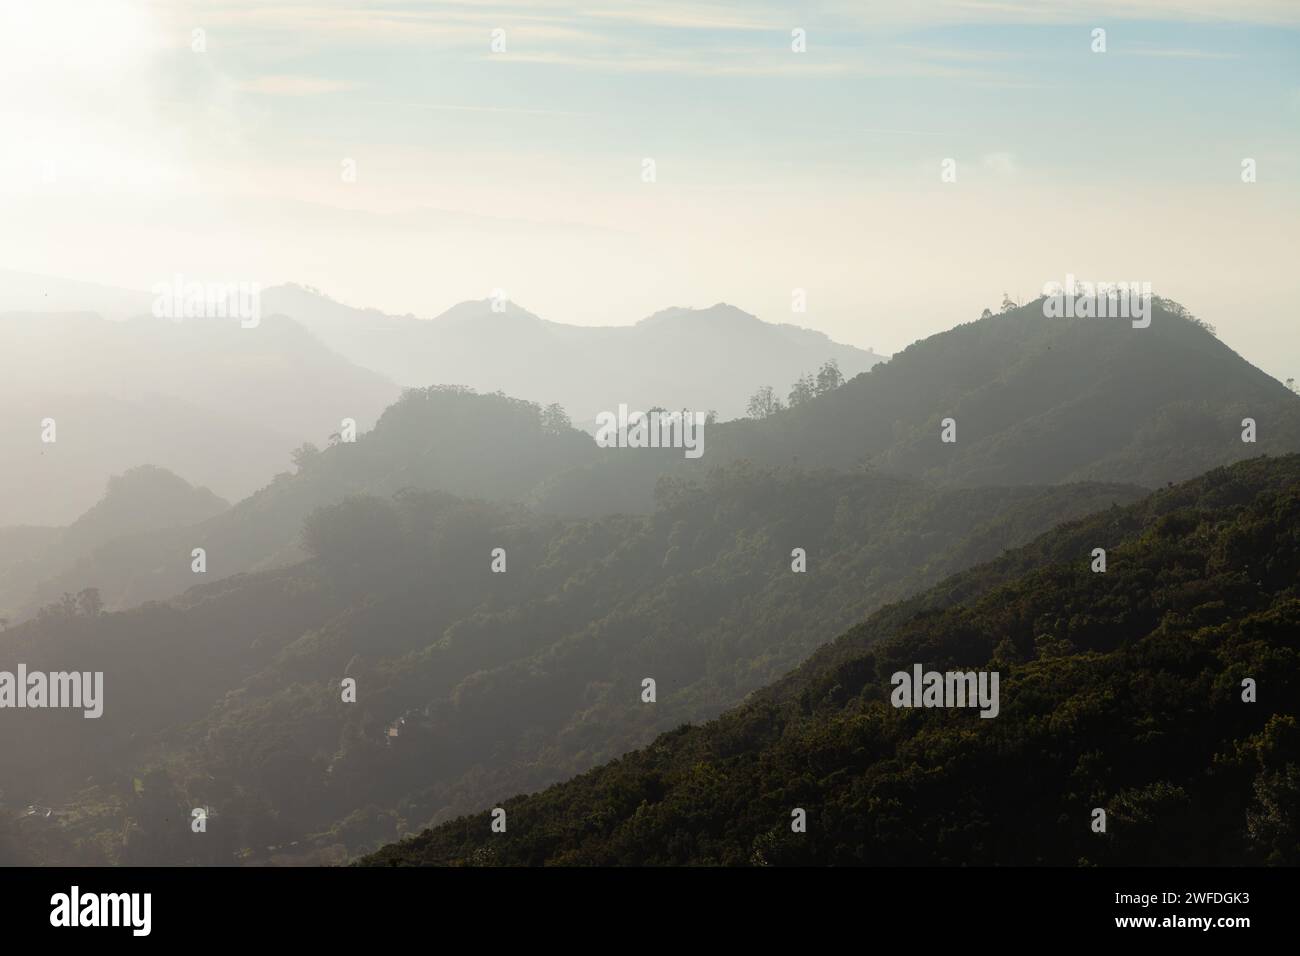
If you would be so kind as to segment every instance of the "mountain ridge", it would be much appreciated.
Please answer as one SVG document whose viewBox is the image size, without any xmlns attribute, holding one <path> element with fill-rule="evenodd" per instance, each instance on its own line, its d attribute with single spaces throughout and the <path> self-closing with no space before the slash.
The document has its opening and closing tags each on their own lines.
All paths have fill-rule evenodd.
<svg viewBox="0 0 1300 956">
<path fill-rule="evenodd" d="M 1252 459 L 1052 531 L 1009 556 L 966 571 L 918 596 L 882 609 L 816 653 L 795 672 L 715 721 L 665 733 L 648 746 L 543 792 L 496 800 L 509 822 L 505 833 L 494 833 L 488 811 L 460 818 L 362 858 L 369 865 L 1225 865 L 1300 863 L 1298 690 L 1300 601 L 1300 455 Z M 986 668 L 1003 672 L 1001 710 L 993 720 L 970 712 L 891 708 L 891 674 L 915 666 L 942 669 Z M 1108 565 L 1097 574 L 1088 547 L 1106 544 Z M 791 827 L 792 807 L 806 812 L 806 830 Z M 1095 831 L 1098 808 L 1108 814 L 1108 830 Z M 1265 687 L 1257 703 L 1242 687 Z"/>
<path fill-rule="evenodd" d="M 762 467 L 906 475 L 939 485 L 969 487 L 1083 481 L 1129 482 L 1153 488 L 1256 453 L 1300 451 L 1300 398 L 1243 360 L 1197 323 L 1159 304 L 1152 329 L 1130 330 L 1086 325 L 1090 320 L 1048 322 L 1031 307 L 963 324 L 911 345 L 892 360 L 772 417 L 706 425 L 703 458 L 691 461 L 675 450 L 603 449 L 561 421 L 545 426 L 548 411 L 533 403 L 451 387 L 411 390 L 378 418 L 384 428 L 361 433 L 356 443 L 313 451 L 311 473 L 284 474 L 204 528 L 159 538 L 149 567 L 168 569 L 142 589 L 126 588 L 140 599 L 169 597 L 192 583 L 187 564 L 174 558 L 206 540 L 215 573 L 233 573 L 301 559 L 296 531 L 311 509 L 355 493 L 394 492 L 400 485 L 523 502 L 539 512 L 571 517 L 653 512 L 658 488 L 702 482 L 713 468 L 748 460 Z M 87 585 L 101 586 L 112 607 L 132 561 L 107 557 L 100 566 L 83 568 L 88 580 L 61 579 L 44 588 L 43 601 Z M 1259 420 L 1259 442 L 1242 443 L 1239 420 L 1248 412 Z M 956 444 L 941 442 L 941 418 L 956 417 Z M 516 442 L 531 465 L 512 460 L 502 442 Z M 135 541 L 129 550 L 137 561 L 145 542 Z M 443 446 L 458 449 L 454 460 L 438 453 Z"/>
<path fill-rule="evenodd" d="M 764 383 L 783 388 L 833 358 L 849 376 L 885 359 L 880 355 L 835 342 L 821 332 L 766 321 L 721 303 L 702 310 L 668 309 L 626 325 L 580 326 L 544 319 L 508 300 L 468 300 L 454 304 L 436 317 L 395 316 L 346 306 L 311 288 L 286 284 L 266 290 L 262 297 L 267 311 L 287 314 L 319 333 L 332 348 L 407 385 L 460 384 L 486 392 L 500 390 L 542 404 L 560 403 L 580 426 L 587 427 L 599 412 L 627 404 L 631 407 L 687 407 L 718 410 L 723 418 L 741 414 L 749 395 Z M 624 354 L 631 348 L 648 357 L 641 366 L 629 366 Z M 727 330 L 744 336 L 739 340 L 717 338 Z"/>
</svg>

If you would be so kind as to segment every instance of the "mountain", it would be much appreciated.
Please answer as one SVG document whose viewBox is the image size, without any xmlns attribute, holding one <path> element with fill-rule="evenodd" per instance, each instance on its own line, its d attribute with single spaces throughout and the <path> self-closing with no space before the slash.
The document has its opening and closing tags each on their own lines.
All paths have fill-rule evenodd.
<svg viewBox="0 0 1300 956">
<path fill-rule="evenodd" d="M 103 498 L 66 528 L 34 527 L 0 528 L 0 617 L 15 621 L 19 609 L 29 604 L 41 583 L 66 574 L 69 591 L 81 591 L 82 570 L 97 550 L 116 540 L 196 524 L 226 510 L 230 504 L 204 488 L 195 488 L 171 472 L 152 466 L 141 466 L 109 479 Z M 62 593 L 46 588 L 46 594 L 51 599 Z"/>
<path fill-rule="evenodd" d="M 295 566 L 212 580 L 173 600 L 117 613 L 90 614 L 57 603 L 0 636 L 0 668 L 103 670 L 106 702 L 102 718 L 14 710 L 0 724 L 10 808 L 35 803 L 57 809 L 57 828 L 35 823 L 23 844 L 42 862 L 297 862 L 345 859 L 428 824 L 485 806 L 498 794 L 542 787 L 612 758 L 685 721 L 707 720 L 792 668 L 827 639 L 879 606 L 1029 539 L 1058 520 L 1137 499 L 1141 489 L 1110 485 L 935 491 L 914 481 L 867 475 L 770 473 L 739 467 L 716 473 L 705 487 L 672 489 L 655 514 L 560 521 L 519 508 L 408 488 L 391 497 L 357 496 L 311 513 L 302 538 L 311 559 Z M 217 814 L 202 844 L 180 839 L 173 827 L 195 805 Z M 652 674 L 659 683 L 655 707 L 640 703 L 641 680 Z M 356 702 L 342 701 L 342 679 L 356 680 Z M 807 571 L 795 571 L 793 549 L 805 549 Z M 499 547 L 506 572 L 491 570 Z"/>
<path fill-rule="evenodd" d="M 263 293 L 264 309 L 293 316 L 338 352 L 405 385 L 461 384 L 483 392 L 501 391 L 542 404 L 560 403 L 579 427 L 589 428 L 600 411 L 616 411 L 621 403 L 642 410 L 658 407 L 716 410 L 723 419 L 741 415 L 751 394 L 764 383 L 785 390 L 800 377 L 835 359 L 844 375 L 852 376 L 886 359 L 882 355 L 833 342 L 825 334 L 787 324 L 771 324 L 722 302 L 704 310 L 668 309 L 628 327 L 581 327 L 546 321 L 508 301 L 495 311 L 491 300 L 462 302 L 432 320 L 350 308 L 301 286 L 278 286 Z"/>
<path fill-rule="evenodd" d="M 241 422 L 222 411 L 205 408 L 183 399 L 158 394 L 127 398 L 88 392 L 5 397 L 6 413 L 0 420 L 0 446 L 5 449 L 5 467 L 0 473 L 0 525 L 66 526 L 96 503 L 110 477 L 147 462 L 210 487 L 224 498 L 236 498 L 269 479 L 276 469 L 287 464 L 294 443 L 289 436 L 252 421 Z M 54 420 L 56 442 L 42 443 L 43 421 Z"/>
<path fill-rule="evenodd" d="M 1300 449 L 1300 398 L 1229 350 L 1210 330 L 1173 303 L 1156 301 L 1149 329 L 1096 319 L 1046 320 L 1034 305 L 981 319 L 916 343 L 887 363 L 768 418 L 706 424 L 702 457 L 688 460 L 680 449 L 599 448 L 558 415 L 527 402 L 450 387 L 417 390 L 381 419 L 383 428 L 310 457 L 311 471 L 286 475 L 202 528 L 135 538 L 44 584 L 26 613 L 66 592 L 97 586 L 111 608 L 172 596 L 194 583 L 188 557 L 193 547 L 207 547 L 213 574 L 232 574 L 301 560 L 298 530 L 311 509 L 356 493 L 391 494 L 404 486 L 527 504 L 540 513 L 577 517 L 654 511 L 657 489 L 704 481 L 712 469 L 748 460 L 763 466 L 901 475 L 951 487 L 1095 480 L 1157 486 L 1263 451 L 1277 454 Z M 480 319 L 471 307 L 437 321 L 476 327 Z M 941 420 L 956 420 L 956 443 L 941 442 Z M 1241 420 L 1255 418 L 1258 442 L 1243 442 Z M 688 325 L 696 320 L 670 311 L 653 322 Z M 509 311 L 497 320 L 529 326 L 536 320 Z M 353 321 L 346 307 L 334 305 L 338 323 Z"/>
<path fill-rule="evenodd" d="M 92 548 L 119 536 L 196 523 L 226 510 L 230 504 L 204 488 L 196 488 L 164 469 L 146 465 L 131 469 L 121 475 L 109 478 L 103 498 L 67 528 L 62 537 L 62 544 L 77 549 Z"/>
<path fill-rule="evenodd" d="M 93 283 L 4 269 L 0 269 L 0 313 L 95 313 L 109 319 L 118 320 L 150 313 L 153 298 L 147 293 Z"/>
<path fill-rule="evenodd" d="M 709 464 L 745 459 L 762 465 L 847 470 L 866 468 L 952 486 L 1121 480 L 1155 488 L 1252 456 L 1300 451 L 1300 397 L 1240 357 L 1180 305 L 1154 299 L 1150 327 L 1134 328 L 1127 319 L 1045 319 L 1041 301 L 961 325 L 923 340 L 839 387 L 764 418 L 726 422 L 705 429 L 704 456 L 697 462 L 677 456 L 611 458 L 549 491 L 541 506 L 564 512 L 591 500 L 630 510 L 642 508 L 662 474 L 688 475 Z M 1255 421 L 1255 442 L 1242 441 L 1244 418 Z M 955 442 L 942 441 L 945 418 L 953 420 Z"/>
<path fill-rule="evenodd" d="M 0 383 L 0 403 L 7 409 L 0 430 L 7 466 L 0 475 L 0 524 L 65 524 L 92 505 L 108 477 L 145 461 L 206 484 L 222 497 L 238 500 L 261 486 L 288 463 L 290 451 L 308 438 L 325 439 L 351 417 L 364 429 L 400 394 L 397 386 L 331 352 L 298 324 L 282 317 L 264 316 L 256 327 L 243 328 L 237 319 L 168 320 L 145 316 L 114 322 L 89 313 L 13 313 L 0 316 L 0 346 L 5 373 Z M 46 419 L 54 420 L 54 441 L 46 441 Z"/>
<path fill-rule="evenodd" d="M 599 450 L 591 438 L 533 404 L 499 395 L 477 395 L 456 386 L 409 390 L 381 415 L 373 430 L 359 434 L 355 442 L 336 441 L 322 449 L 308 442 L 293 451 L 294 472 L 281 472 L 266 486 L 231 508 L 202 521 L 150 530 L 147 526 L 108 540 L 38 584 L 14 618 L 27 618 L 64 593 L 90 586 L 98 588 L 108 608 L 117 609 L 176 595 L 197 583 L 190 556 L 195 547 L 205 549 L 209 578 L 289 565 L 304 559 L 300 531 L 310 512 L 357 494 L 391 495 L 404 489 L 441 490 L 500 501 L 533 500 L 537 487 L 595 457 Z"/>
<path fill-rule="evenodd" d="M 1144 340 L 1124 339 L 1114 323 L 1045 321 L 1029 309 L 989 317 L 917 344 L 887 364 L 761 420 L 706 425 L 704 458 L 687 460 L 678 449 L 599 448 L 553 407 L 449 386 L 409 390 L 354 442 L 296 449 L 295 469 L 230 509 L 194 525 L 114 538 L 38 589 L 33 620 L 10 629 L 0 641 L 0 663 L 102 664 L 121 707 L 95 724 L 99 748 L 87 757 L 82 726 L 47 724 L 40 751 L 32 751 L 22 715 L 0 727 L 24 797 L 61 807 L 66 825 L 39 851 L 44 860 L 75 859 L 74 841 L 101 847 L 106 860 L 195 860 L 163 825 L 190 800 L 224 808 L 232 825 L 202 847 L 214 862 L 340 858 L 510 794 L 544 786 L 643 744 L 681 721 L 705 721 L 788 671 L 829 638 L 875 610 L 1061 522 L 1142 495 L 1137 485 L 1066 478 L 1133 471 L 1147 481 L 1294 441 L 1295 396 L 1241 360 L 1191 317 L 1162 303 Z M 88 613 L 59 599 L 95 586 L 111 610 L 175 595 L 198 581 L 185 595 L 120 613 Z M 1128 418 L 1079 433 L 1112 392 L 1137 403 Z M 981 487 L 993 447 L 1006 450 L 1005 484 Z M 1258 444 L 1225 430 L 1244 407 L 1258 420 Z M 957 445 L 939 442 L 938 419 L 955 406 Z M 354 705 L 337 706 L 344 676 L 365 689 Z M 639 681 L 656 674 L 657 707 L 640 705 Z M 194 547 L 206 549 L 209 576 L 196 579 L 189 558 Z M 952 455 L 945 467 L 926 465 L 927 440 Z M 509 573 L 493 575 L 488 564 L 498 547 L 509 554 Z M 807 549 L 808 573 L 792 571 L 793 548 Z"/>
<path fill-rule="evenodd" d="M 1300 863 L 1300 641 L 1300 456 L 1248 461 L 1054 530 L 1028 548 L 950 579 L 920 596 L 884 609 L 816 654 L 791 675 L 715 722 L 665 733 L 647 747 L 542 793 L 502 800 L 508 830 L 494 834 L 488 812 L 453 821 L 372 855 L 370 864 L 817 865 L 1231 865 Z M 990 720 L 971 709 L 894 707 L 894 673 L 924 670 L 999 673 L 999 712 Z M 1093 571 L 1094 546 L 1108 550 L 1104 574 Z M 806 812 L 806 832 L 793 832 L 794 810 Z M 1095 829 L 1098 808 L 1106 813 L 1104 833 Z"/>
</svg>

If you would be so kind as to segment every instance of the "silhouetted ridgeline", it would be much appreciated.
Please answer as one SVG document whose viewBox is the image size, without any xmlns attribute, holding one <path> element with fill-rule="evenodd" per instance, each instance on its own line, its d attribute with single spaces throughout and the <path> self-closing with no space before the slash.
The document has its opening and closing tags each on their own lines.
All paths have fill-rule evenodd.
<svg viewBox="0 0 1300 956">
<path fill-rule="evenodd" d="M 146 600 L 168 598 L 195 584 L 189 558 L 193 548 L 202 546 L 209 556 L 208 575 L 219 576 L 290 564 L 303 558 L 299 537 L 303 520 L 314 509 L 353 494 L 390 494 L 405 487 L 436 489 L 500 499 L 527 499 L 536 485 L 598 454 L 590 437 L 568 426 L 561 413 L 500 395 L 478 395 L 452 386 L 408 391 L 382 414 L 375 428 L 349 443 L 320 448 L 307 442 L 292 452 L 295 473 L 282 472 L 266 487 L 212 518 L 192 524 L 140 522 L 138 529 L 75 551 L 66 548 L 59 563 L 42 565 L 44 576 L 8 578 L 0 567 L 0 596 L 8 598 L 15 618 L 28 617 L 40 606 L 89 585 L 98 588 L 110 608 L 128 607 Z"/>
<path fill-rule="evenodd" d="M 401 389 L 377 373 L 354 365 L 328 349 L 303 327 L 282 316 L 268 316 L 254 329 L 243 328 L 237 319 L 198 319 L 179 322 L 147 315 L 125 321 L 109 321 L 92 314 L 0 314 L 0 409 L 0 440 L 5 468 L 0 469 L 0 524 L 66 524 L 93 505 L 110 476 L 143 464 L 165 468 L 230 500 L 238 500 L 265 484 L 287 461 L 288 451 L 305 440 L 323 441 L 348 416 L 369 429 L 382 410 L 398 398 Z M 45 419 L 55 421 L 57 442 L 42 442 Z"/>
<path fill-rule="evenodd" d="M 1115 477 L 1155 484 L 1267 449 L 1300 449 L 1300 399 L 1240 359 L 1197 322 L 1161 305 L 1147 330 L 1116 321 L 1047 319 L 1032 305 L 933 336 L 872 371 L 765 419 L 707 425 L 702 460 L 676 450 L 600 449 L 556 407 L 447 386 L 410 390 L 355 441 L 295 450 L 294 470 L 227 510 L 177 480 L 158 486 L 178 503 L 133 533 L 113 518 L 113 495 L 85 518 L 25 608 L 46 613 L 0 636 L 0 666 L 105 671 L 105 715 L 91 722 L 65 713 L 12 711 L 0 725 L 0 748 L 12 773 L 0 805 L 0 853 L 43 862 L 265 862 L 340 860 L 516 793 L 539 789 L 626 753 L 685 721 L 709 720 L 752 693 L 784 715 L 790 703 L 766 686 L 810 685 L 807 719 L 824 716 L 820 673 L 844 653 L 868 722 L 909 755 L 901 731 L 935 716 L 872 715 L 864 652 L 842 640 L 787 677 L 810 653 L 872 612 L 1078 516 L 1105 512 L 875 617 L 902 631 L 952 608 L 1041 565 L 1074 564 L 1093 547 L 1139 546 L 1158 509 L 1182 496 L 1212 515 L 1265 486 L 1291 480 L 1294 460 L 1250 464 L 1119 512 L 1146 492 Z M 1109 601 L 1062 616 L 1069 580 L 1045 594 L 1007 664 L 1025 668 L 1099 636 L 1070 622 L 1111 614 Z M 198 805 L 224 820 L 195 844 L 172 826 Z M 725 826 L 709 847 L 671 843 L 696 860 L 738 859 Z M 1138 596 L 1122 592 L 1116 633 L 1137 647 Z M 11 548 L 53 548 L 49 528 L 0 533 Z M 32 566 L 0 553 L 5 586 L 33 580 Z M 989 724 L 1013 726 L 1014 667 L 1003 687 L 1009 703 Z M 1102 581 L 1129 583 L 1120 548 Z M 195 588 L 190 555 L 204 548 L 208 576 Z M 1224 628 L 1237 596 L 1215 592 Z M 640 702 L 643 678 L 657 680 L 657 703 Z M 1258 443 L 1241 441 L 1241 418 L 1255 419 Z M 342 679 L 357 680 L 357 702 L 340 701 Z M 955 419 L 956 443 L 940 442 L 941 419 Z M 18 812 L 29 803 L 54 809 L 39 821 Z M 786 724 L 775 725 L 754 746 L 775 746 Z M 807 574 L 792 571 L 793 549 L 807 552 Z M 777 784 L 760 775 L 744 785 L 761 793 Z M 508 573 L 492 573 L 494 551 L 503 549 Z M 1102 658 L 1063 652 L 1086 670 Z M 181 593 L 116 614 L 100 611 Z M 1140 786 L 1117 772 L 1100 780 Z M 1173 599 L 1157 587 L 1145 601 Z"/>
<path fill-rule="evenodd" d="M 115 541 L 118 556 L 127 542 L 155 531 L 194 525 L 227 509 L 230 505 L 205 488 L 194 488 L 179 477 L 163 469 L 144 465 L 110 478 L 103 498 L 67 528 L 0 528 L 0 619 L 17 620 L 20 607 L 34 612 L 37 594 L 53 601 L 63 592 L 42 584 L 56 578 L 65 581 L 73 594 L 85 589 L 78 580 L 94 581 L 99 577 L 89 560 L 98 550 Z M 138 573 L 140 569 L 132 564 L 128 571 Z"/>
<path fill-rule="evenodd" d="M 588 428 L 598 412 L 618 406 L 716 409 L 724 419 L 743 414 L 748 396 L 763 382 L 786 388 L 802 374 L 833 358 L 850 377 L 888 357 L 833 341 L 823 333 L 792 325 L 767 322 L 723 302 L 704 309 L 668 308 L 629 326 L 585 327 L 544 320 L 511 302 L 486 300 L 461 302 L 431 320 L 347 307 L 313 290 L 287 284 L 264 292 L 265 309 L 293 316 L 342 354 L 409 387 L 452 382 L 487 392 L 499 390 L 543 404 L 561 403 L 581 427 Z"/>
<path fill-rule="evenodd" d="M 8 606 L 20 618 L 65 592 L 96 586 L 110 608 L 172 596 L 194 583 L 186 557 L 194 547 L 206 547 L 214 576 L 291 564 L 303 556 L 297 534 L 309 511 L 355 493 L 387 495 L 406 487 L 526 503 L 543 513 L 580 517 L 653 510 L 656 490 L 683 481 L 701 482 L 717 466 L 746 459 L 767 466 L 909 475 L 945 485 L 1036 484 L 1094 480 L 1157 486 L 1250 456 L 1300 451 L 1300 398 L 1249 364 L 1173 305 L 1157 301 L 1149 329 L 1107 319 L 1046 319 L 1039 303 L 957 327 L 916 343 L 885 365 L 769 418 L 710 424 L 703 429 L 703 457 L 687 460 L 680 450 L 601 449 L 556 408 L 449 386 L 412 390 L 382 415 L 376 428 L 336 447 L 302 446 L 294 455 L 297 473 L 279 475 L 272 484 L 201 525 L 107 542 L 70 571 L 51 572 L 33 592 L 30 582 Z M 955 443 L 938 441 L 944 418 L 955 420 Z M 1243 418 L 1256 421 L 1257 442 L 1241 441 Z M 17 593 L 0 580 L 0 595 Z"/>
<path fill-rule="evenodd" d="M 646 473 L 668 467 L 683 473 L 739 457 L 767 465 L 846 469 L 865 467 L 951 485 L 1038 484 L 1085 480 L 1122 481 L 1155 487 L 1193 477 L 1209 469 L 1264 453 L 1276 455 L 1300 451 L 1300 397 L 1240 357 L 1176 304 L 1155 299 L 1150 327 L 1134 329 L 1128 320 L 1045 318 L 1041 301 L 958 326 L 918 342 L 837 389 L 763 419 L 730 422 L 705 430 L 705 456 L 698 462 L 623 457 L 607 460 L 551 490 L 543 504 L 558 510 L 575 509 L 582 500 L 604 500 L 610 487 L 627 490 L 620 506 L 634 510 L 654 485 Z M 956 442 L 940 443 L 941 422 L 954 419 Z M 1257 442 L 1242 442 L 1242 419 L 1257 423 Z"/>
</svg>

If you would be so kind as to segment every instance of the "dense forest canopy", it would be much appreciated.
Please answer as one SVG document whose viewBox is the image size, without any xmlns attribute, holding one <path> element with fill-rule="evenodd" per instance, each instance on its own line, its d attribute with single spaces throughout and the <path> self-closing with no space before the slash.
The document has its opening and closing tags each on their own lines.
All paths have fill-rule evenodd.
<svg viewBox="0 0 1300 956">
<path fill-rule="evenodd" d="M 51 669 L 69 662 L 105 671 L 109 703 L 93 730 L 43 719 L 40 739 L 28 733 L 32 712 L 15 712 L 0 727 L 13 779 L 4 800 L 60 807 L 59 826 L 42 830 L 41 858 L 52 862 L 89 855 L 125 862 L 233 862 L 240 859 L 339 859 L 475 808 L 499 794 L 544 786 L 614 757 L 685 721 L 707 720 L 791 669 L 818 646 L 880 605 L 1025 542 L 1061 519 L 1136 500 L 1141 489 L 1107 484 L 937 491 L 913 480 L 876 476 L 776 472 L 739 465 L 714 471 L 703 484 L 666 483 L 655 514 L 566 521 L 535 516 L 523 508 L 408 488 L 390 497 L 354 496 L 312 513 L 302 535 L 311 560 L 291 568 L 217 580 L 168 603 L 91 616 L 60 605 L 5 635 L 12 659 Z M 200 844 L 171 842 L 165 822 L 188 805 L 212 807 L 228 821 Z M 650 674 L 659 682 L 656 707 L 640 704 L 640 682 Z M 341 703 L 340 680 L 357 680 L 356 703 Z M 503 552 L 505 573 L 492 572 L 495 550 Z"/>
<path fill-rule="evenodd" d="M 644 749 L 541 793 L 502 800 L 508 831 L 493 834 L 486 812 L 453 821 L 367 858 L 371 864 L 1125 864 L 1294 864 L 1300 861 L 1300 503 L 1300 456 L 1246 462 L 1052 531 L 1021 552 L 954 577 L 917 598 L 886 608 L 830 645 L 769 691 L 710 723 L 669 732 Z M 890 675 L 915 663 L 938 669 L 990 669 L 1002 674 L 1001 713 L 989 721 L 968 710 L 894 708 L 889 701 Z M 1092 570 L 1093 545 L 1109 552 L 1105 573 Z M 792 808 L 806 810 L 807 831 L 791 830 Z M 1092 826 L 1098 808 L 1106 812 L 1105 833 Z"/>
</svg>

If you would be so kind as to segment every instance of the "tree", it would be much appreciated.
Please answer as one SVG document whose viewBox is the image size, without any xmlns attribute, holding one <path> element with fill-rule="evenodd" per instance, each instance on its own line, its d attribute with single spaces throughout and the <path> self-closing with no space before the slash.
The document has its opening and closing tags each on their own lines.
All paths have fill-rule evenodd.
<svg viewBox="0 0 1300 956">
<path fill-rule="evenodd" d="M 403 520 L 392 500 L 355 494 L 336 504 L 317 508 L 303 522 L 302 543 L 306 551 L 332 571 L 344 571 L 358 581 L 381 579 L 394 566 L 402 561 Z"/>
<path fill-rule="evenodd" d="M 571 420 L 564 408 L 556 402 L 546 406 L 541 412 L 541 424 L 543 431 L 549 434 L 563 434 L 572 428 Z"/>
<path fill-rule="evenodd" d="M 838 388 L 844 382 L 844 378 L 839 368 L 836 360 L 832 358 L 825 362 L 819 370 L 816 379 L 816 394 L 820 395 Z"/>
<path fill-rule="evenodd" d="M 319 458 L 321 451 L 314 443 L 306 442 L 291 452 L 291 460 L 300 473 L 304 471 Z"/>
<path fill-rule="evenodd" d="M 1286 387 L 1291 391 L 1300 395 L 1300 386 L 1297 386 L 1296 380 L 1294 377 L 1290 377 L 1285 380 Z"/>
<path fill-rule="evenodd" d="M 80 591 L 77 596 L 77 604 L 82 614 L 88 617 L 96 617 L 102 612 L 103 602 L 98 588 L 90 587 Z"/>
<path fill-rule="evenodd" d="M 774 393 L 774 389 L 769 385 L 763 385 L 751 397 L 747 405 L 747 413 L 750 418 L 760 419 L 769 417 L 782 410 L 783 406 Z"/>
<path fill-rule="evenodd" d="M 788 396 L 788 406 L 793 407 L 814 397 L 817 393 L 816 383 L 811 374 L 805 374 L 793 386 Z"/>
</svg>

